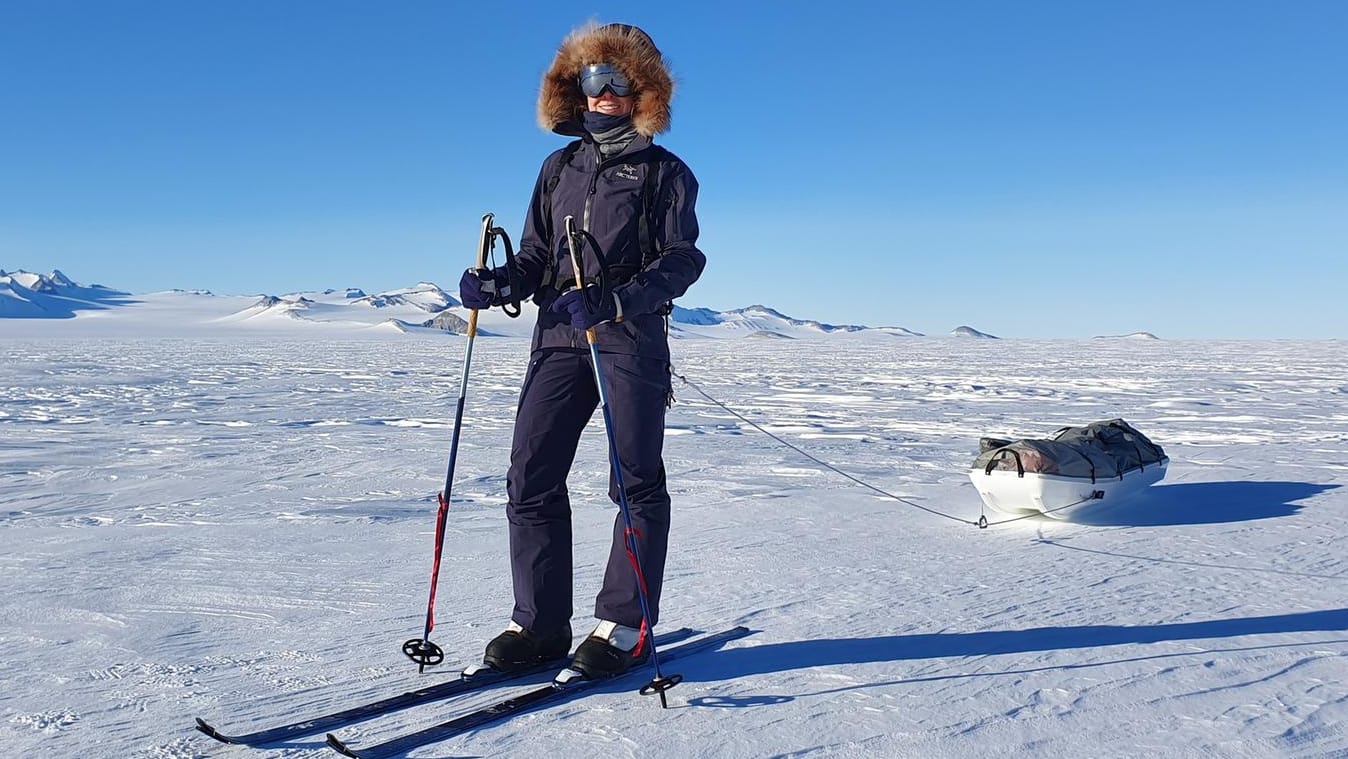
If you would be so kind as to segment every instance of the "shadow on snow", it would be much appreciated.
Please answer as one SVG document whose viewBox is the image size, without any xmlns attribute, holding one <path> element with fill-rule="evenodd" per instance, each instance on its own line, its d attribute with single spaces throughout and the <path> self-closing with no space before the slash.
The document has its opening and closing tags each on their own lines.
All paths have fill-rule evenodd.
<svg viewBox="0 0 1348 759">
<path fill-rule="evenodd" d="M 1071 514 L 1071 523 L 1094 526 L 1115 526 L 1148 527 L 1227 523 L 1292 516 L 1304 507 L 1296 503 L 1334 489 L 1340 485 L 1289 482 L 1228 481 L 1224 482 L 1190 483 L 1153 486 L 1134 498 L 1112 505 L 1104 504 L 1082 508 Z"/>
<path fill-rule="evenodd" d="M 1312 632 L 1348 631 L 1348 608 L 1336 609 L 1265 616 L 1139 626 L 1097 625 L 975 632 L 898 635 L 869 638 L 807 640 L 730 649 L 686 662 L 689 680 L 714 681 L 815 667 L 961 657 L 975 657 L 1124 645 L 1225 638 L 1238 636 Z"/>
</svg>

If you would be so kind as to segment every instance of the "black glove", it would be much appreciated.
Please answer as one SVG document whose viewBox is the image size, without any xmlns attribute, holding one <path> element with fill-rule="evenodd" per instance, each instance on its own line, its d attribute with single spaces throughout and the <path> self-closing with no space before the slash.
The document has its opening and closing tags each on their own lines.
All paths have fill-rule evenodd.
<svg viewBox="0 0 1348 759">
<path fill-rule="evenodd" d="M 502 305 L 510 301 L 511 290 L 506 268 L 498 267 L 494 269 L 467 269 L 461 278 L 459 288 L 460 300 L 466 308 L 478 310 Z"/>
<path fill-rule="evenodd" d="M 575 288 L 560 295 L 550 308 L 551 311 L 568 319 L 573 327 L 580 330 L 588 330 L 600 323 L 613 320 L 621 321 L 617 300 L 611 294 L 604 299 L 599 285 L 587 285 L 584 291 Z M 586 302 L 587 298 L 589 302 L 588 309 Z"/>
</svg>

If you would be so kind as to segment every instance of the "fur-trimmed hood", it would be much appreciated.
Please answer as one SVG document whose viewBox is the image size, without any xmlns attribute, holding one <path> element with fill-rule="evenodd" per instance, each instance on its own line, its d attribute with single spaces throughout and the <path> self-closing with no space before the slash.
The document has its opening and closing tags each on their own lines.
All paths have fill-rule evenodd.
<svg viewBox="0 0 1348 759">
<path fill-rule="evenodd" d="M 581 124 L 587 101 L 580 90 L 578 81 L 582 68 L 587 64 L 608 63 L 616 67 L 633 84 L 636 100 L 632 120 L 637 131 L 648 138 L 668 130 L 671 118 L 671 104 L 674 86 L 673 80 L 660 52 L 648 35 L 639 28 L 623 24 L 599 25 L 592 23 L 572 31 L 562 42 L 550 68 L 543 77 L 537 107 L 538 122 L 544 129 L 566 135 L 578 136 L 584 134 Z"/>
</svg>

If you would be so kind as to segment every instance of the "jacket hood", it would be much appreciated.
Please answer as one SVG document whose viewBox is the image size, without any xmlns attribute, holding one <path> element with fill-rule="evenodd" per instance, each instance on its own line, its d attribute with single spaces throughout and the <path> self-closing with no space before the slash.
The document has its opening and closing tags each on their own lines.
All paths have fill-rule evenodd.
<svg viewBox="0 0 1348 759">
<path fill-rule="evenodd" d="M 632 119 L 637 132 L 649 138 L 668 130 L 671 118 L 671 103 L 674 86 L 672 77 L 659 50 L 648 35 L 639 28 L 624 24 L 599 25 L 592 23 L 572 31 L 562 42 L 549 70 L 543 77 L 537 107 L 538 122 L 542 128 L 561 134 L 577 136 L 584 134 L 581 117 L 586 109 L 586 100 L 577 83 L 582 69 L 587 64 L 607 63 L 616 67 L 632 83 L 636 99 Z"/>
</svg>

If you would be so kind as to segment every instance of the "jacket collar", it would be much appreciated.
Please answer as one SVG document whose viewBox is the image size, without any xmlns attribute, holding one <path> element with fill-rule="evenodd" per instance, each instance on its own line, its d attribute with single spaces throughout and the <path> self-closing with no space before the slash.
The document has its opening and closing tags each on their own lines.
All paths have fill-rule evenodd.
<svg viewBox="0 0 1348 759">
<path fill-rule="evenodd" d="M 652 137 L 638 133 L 629 144 L 620 152 L 603 160 L 607 162 L 626 157 L 645 150 L 653 144 Z M 583 140 L 587 149 L 599 155 L 598 145 L 589 134 L 582 129 L 579 135 Z"/>
</svg>

